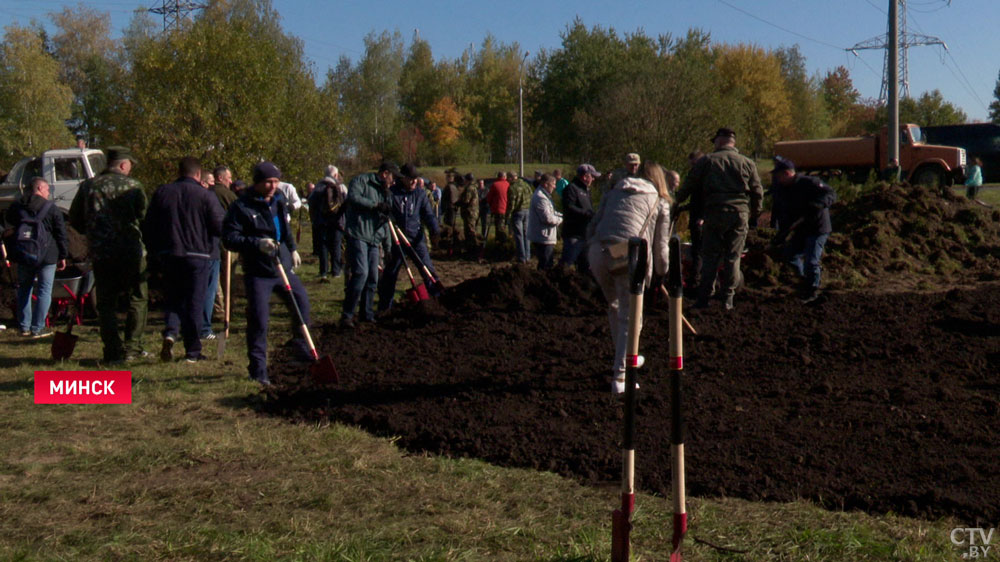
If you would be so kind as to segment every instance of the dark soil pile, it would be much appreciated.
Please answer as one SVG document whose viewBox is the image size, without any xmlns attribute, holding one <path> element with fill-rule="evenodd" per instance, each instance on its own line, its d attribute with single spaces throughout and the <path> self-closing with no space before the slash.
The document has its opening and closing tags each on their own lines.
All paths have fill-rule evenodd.
<svg viewBox="0 0 1000 562">
<path fill-rule="evenodd" d="M 465 312 L 484 309 L 514 311 L 550 312 L 572 315 L 596 311 L 604 306 L 604 299 L 600 289 L 592 277 L 581 275 L 574 270 L 558 268 L 548 271 L 540 271 L 533 265 L 522 264 L 494 270 L 485 277 L 468 280 L 449 290 L 441 299 L 441 303 L 449 309 L 458 312 Z"/>
<path fill-rule="evenodd" d="M 890 287 L 909 284 L 919 288 L 1000 279 L 1000 210 L 989 209 L 953 193 L 951 189 L 940 190 L 922 186 L 882 184 L 849 203 L 837 203 L 831 211 L 834 232 L 827 244 L 823 263 L 826 285 L 833 288 Z M 748 236 L 747 277 L 750 286 L 766 287 L 781 284 L 778 252 L 767 248 L 774 231 L 762 229 Z"/>
<path fill-rule="evenodd" d="M 687 481 L 690 494 L 780 501 L 807 498 L 833 508 L 897 513 L 930 518 L 952 515 L 967 523 L 995 523 L 1000 516 L 1000 383 L 1000 286 L 992 285 L 934 294 L 833 293 L 814 307 L 760 292 L 740 296 L 735 314 L 716 309 L 688 314 L 700 334 L 685 338 L 685 408 L 687 423 Z M 276 385 L 261 404 L 266 412 L 299 420 L 334 420 L 362 427 L 377 434 L 399 436 L 399 444 L 409 450 L 480 458 L 498 464 L 554 471 L 590 483 L 615 483 L 620 477 L 621 401 L 610 394 L 606 381 L 612 351 L 606 316 L 602 312 L 578 316 L 503 310 L 514 298 L 485 301 L 499 303 L 477 311 L 480 301 L 471 284 L 466 300 L 440 312 L 417 325 L 406 318 L 415 309 L 403 307 L 389 322 L 347 333 L 330 328 L 318 338 L 322 352 L 331 354 L 344 379 L 339 387 L 313 388 L 302 371 L 287 367 L 279 350 L 271 368 Z M 670 494 L 668 331 L 665 310 L 649 305 L 641 347 L 648 360 L 642 372 L 637 440 L 637 478 L 641 490 Z"/>
</svg>

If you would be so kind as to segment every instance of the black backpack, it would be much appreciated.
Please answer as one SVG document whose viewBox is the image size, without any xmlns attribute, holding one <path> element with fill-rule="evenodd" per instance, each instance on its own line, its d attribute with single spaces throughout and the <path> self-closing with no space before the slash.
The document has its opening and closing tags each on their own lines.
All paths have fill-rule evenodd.
<svg viewBox="0 0 1000 562">
<path fill-rule="evenodd" d="M 33 212 L 25 205 L 19 209 L 20 217 L 19 225 L 16 230 L 11 252 L 13 261 L 31 267 L 36 267 L 42 264 L 48 249 L 53 242 L 52 234 L 47 227 L 43 224 L 43 220 L 54 204 L 47 200 L 37 214 Z"/>
</svg>

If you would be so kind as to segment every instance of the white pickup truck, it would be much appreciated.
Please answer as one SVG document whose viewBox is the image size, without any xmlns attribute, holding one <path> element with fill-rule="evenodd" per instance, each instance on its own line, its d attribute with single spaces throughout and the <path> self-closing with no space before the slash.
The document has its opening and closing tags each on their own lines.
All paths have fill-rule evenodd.
<svg viewBox="0 0 1000 562">
<path fill-rule="evenodd" d="M 15 164 L 0 187 L 0 211 L 8 208 L 12 203 L 20 198 L 29 185 L 31 178 L 37 176 L 43 177 L 50 184 L 50 197 L 57 207 L 67 213 L 81 182 L 103 171 L 106 165 L 106 158 L 102 150 L 73 148 L 50 150 L 45 152 L 39 157 L 24 158 Z"/>
</svg>

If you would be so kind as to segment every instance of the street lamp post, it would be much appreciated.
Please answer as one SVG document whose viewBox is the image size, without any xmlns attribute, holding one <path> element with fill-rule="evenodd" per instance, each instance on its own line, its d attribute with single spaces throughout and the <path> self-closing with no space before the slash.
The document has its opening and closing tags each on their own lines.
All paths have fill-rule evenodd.
<svg viewBox="0 0 1000 562">
<path fill-rule="evenodd" d="M 519 170 L 519 177 L 524 177 L 524 154 L 523 131 L 523 70 L 524 62 L 529 53 L 526 50 L 521 62 L 519 72 L 519 157 L 520 161 Z"/>
</svg>

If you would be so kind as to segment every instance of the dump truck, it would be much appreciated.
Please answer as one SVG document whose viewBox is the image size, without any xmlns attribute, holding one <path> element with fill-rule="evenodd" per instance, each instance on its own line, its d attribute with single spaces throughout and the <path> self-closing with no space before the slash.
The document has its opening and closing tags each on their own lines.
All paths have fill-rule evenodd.
<svg viewBox="0 0 1000 562">
<path fill-rule="evenodd" d="M 0 210 L 5 210 L 28 189 L 31 178 L 38 176 L 43 178 L 50 184 L 50 197 L 58 208 L 67 213 L 81 182 L 103 171 L 106 165 L 106 158 L 102 150 L 92 149 L 71 148 L 45 151 L 41 156 L 24 158 L 16 163 L 0 186 Z"/>
<path fill-rule="evenodd" d="M 870 135 L 856 137 L 780 142 L 775 144 L 775 154 L 790 159 L 795 163 L 797 171 L 832 176 L 842 175 L 857 183 L 863 183 L 873 170 L 877 174 L 888 166 L 888 148 L 887 127 L 883 127 L 878 136 Z M 915 184 L 935 185 L 951 185 L 965 180 L 966 151 L 959 147 L 925 144 L 920 126 L 913 124 L 907 124 L 900 127 L 900 158 L 901 178 Z"/>
</svg>

